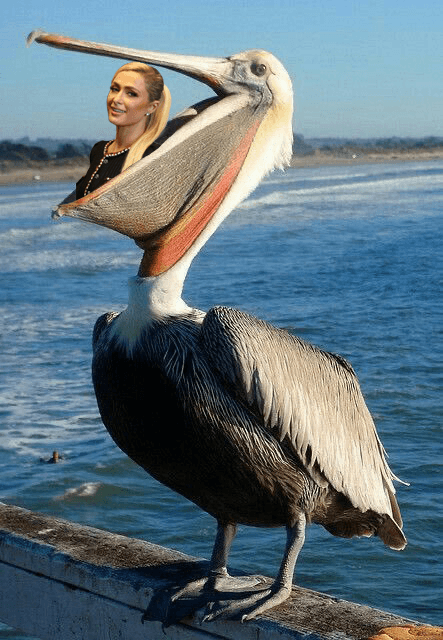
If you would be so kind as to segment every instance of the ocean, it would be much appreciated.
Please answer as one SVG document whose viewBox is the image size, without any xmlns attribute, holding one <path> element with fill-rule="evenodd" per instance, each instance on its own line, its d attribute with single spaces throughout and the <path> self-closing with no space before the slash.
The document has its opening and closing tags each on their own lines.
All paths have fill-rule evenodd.
<svg viewBox="0 0 443 640">
<path fill-rule="evenodd" d="M 319 526 L 310 527 L 296 567 L 296 584 L 429 623 L 442 624 L 443 481 L 442 401 L 443 160 L 429 162 L 316 167 L 273 173 L 223 224 L 191 265 L 183 296 L 189 304 L 204 310 L 216 304 L 240 308 L 350 360 L 358 376 L 394 473 L 410 486 L 397 485 L 408 545 L 402 553 L 389 550 L 377 539 L 336 539 Z M 112 443 L 99 418 L 90 377 L 91 333 L 96 318 L 106 311 L 123 309 L 127 299 L 127 279 L 136 273 L 141 253 L 131 240 L 111 231 L 69 219 L 50 220 L 51 208 L 73 189 L 70 183 L 37 183 L 0 188 L 0 328 L 0 501 L 146 540 L 201 557 L 210 557 L 216 522 L 191 503 L 157 483 L 131 461 Z M 241 527 L 230 557 L 231 567 L 274 576 L 284 548 L 285 531 Z M 23 635 L 0 624 L 0 638 L 24 639 Z M 45 464 L 55 449 L 64 457 L 59 464 Z"/>
</svg>

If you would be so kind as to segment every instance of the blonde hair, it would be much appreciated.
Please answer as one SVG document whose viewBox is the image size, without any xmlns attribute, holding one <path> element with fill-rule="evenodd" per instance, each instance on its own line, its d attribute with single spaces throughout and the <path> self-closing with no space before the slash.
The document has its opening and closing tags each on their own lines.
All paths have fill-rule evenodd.
<svg viewBox="0 0 443 640">
<path fill-rule="evenodd" d="M 113 80 L 120 71 L 124 70 L 136 72 L 143 76 L 150 101 L 160 101 L 154 112 L 146 116 L 146 127 L 144 133 L 132 145 L 129 151 L 123 166 L 122 171 L 126 169 L 133 164 L 142 158 L 145 151 L 160 135 L 167 123 L 171 104 L 171 94 L 158 70 L 144 63 L 134 62 L 130 62 L 119 68 L 114 75 Z"/>
</svg>

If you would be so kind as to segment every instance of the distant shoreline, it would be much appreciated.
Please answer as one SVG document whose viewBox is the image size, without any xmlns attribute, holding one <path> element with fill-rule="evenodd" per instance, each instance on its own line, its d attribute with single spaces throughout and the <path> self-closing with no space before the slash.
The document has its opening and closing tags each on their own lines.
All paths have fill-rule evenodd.
<svg viewBox="0 0 443 640">
<path fill-rule="evenodd" d="M 340 155 L 316 150 L 314 154 L 303 156 L 294 155 L 291 161 L 291 167 L 296 167 L 300 168 L 327 165 L 354 165 L 380 163 L 422 162 L 443 159 L 443 147 L 439 147 L 432 150 L 416 151 L 405 151 L 393 149 L 388 151 L 378 152 L 372 152 Z"/>
<path fill-rule="evenodd" d="M 432 150 L 422 151 L 407 151 L 393 150 L 385 152 L 348 155 L 344 156 L 317 151 L 309 155 L 294 155 L 291 162 L 291 167 L 302 168 L 329 165 L 333 166 L 348 165 L 356 165 L 378 163 L 421 162 L 443 159 L 443 147 Z M 88 162 L 74 164 L 68 164 L 61 166 L 51 166 L 47 164 L 35 165 L 31 167 L 13 168 L 0 172 L 0 186 L 46 182 L 71 182 L 73 187 L 76 181 L 85 174 L 88 168 Z"/>
</svg>

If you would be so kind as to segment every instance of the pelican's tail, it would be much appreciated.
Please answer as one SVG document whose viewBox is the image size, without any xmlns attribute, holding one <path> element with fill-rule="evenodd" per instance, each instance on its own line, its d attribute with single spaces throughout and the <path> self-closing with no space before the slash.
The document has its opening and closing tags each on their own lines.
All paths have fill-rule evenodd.
<svg viewBox="0 0 443 640">
<path fill-rule="evenodd" d="M 377 534 L 386 545 L 392 549 L 400 551 L 404 549 L 407 544 L 407 541 L 400 527 L 393 521 L 391 517 L 386 516 L 383 522 L 379 527 L 377 531 Z"/>
<path fill-rule="evenodd" d="M 352 507 L 337 514 L 332 520 L 322 521 L 318 521 L 332 534 L 339 537 L 351 538 L 355 536 L 362 537 L 369 537 L 377 535 L 386 545 L 395 550 L 401 550 L 406 546 L 407 542 L 401 528 L 393 519 L 389 514 L 380 514 L 370 510 L 363 512 L 358 509 Z"/>
</svg>

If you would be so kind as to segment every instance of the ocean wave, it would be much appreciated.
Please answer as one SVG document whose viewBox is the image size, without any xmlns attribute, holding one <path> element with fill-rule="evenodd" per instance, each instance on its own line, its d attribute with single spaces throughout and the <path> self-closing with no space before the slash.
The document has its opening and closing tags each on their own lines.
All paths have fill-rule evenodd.
<svg viewBox="0 0 443 640">
<path fill-rule="evenodd" d="M 386 178 L 382 180 L 370 180 L 358 183 L 345 181 L 339 183 L 318 186 L 280 190 L 249 198 L 238 206 L 239 210 L 263 209 L 271 206 L 274 207 L 301 206 L 308 203 L 323 202 L 327 200 L 336 202 L 355 202 L 382 197 L 384 201 L 398 201 L 402 196 L 409 202 L 414 199 L 414 194 L 420 191 L 420 199 L 428 186 L 434 202 L 439 184 L 443 187 L 443 176 L 424 175 L 418 177 L 396 178 Z"/>
<path fill-rule="evenodd" d="M 34 273 L 46 271 L 58 271 L 62 270 L 81 274 L 95 273 L 105 270 L 112 270 L 130 266 L 137 266 L 140 261 L 140 257 L 135 250 L 115 254 L 101 250 L 77 250 L 67 253 L 58 249 L 38 251 L 20 254 L 19 259 L 11 261 L 11 255 L 0 257 L 0 270 L 5 274 L 17 273 L 30 271 Z"/>
<path fill-rule="evenodd" d="M 78 486 L 67 489 L 64 493 L 53 498 L 54 501 L 62 501 L 75 499 L 82 498 L 89 498 L 95 495 L 103 485 L 102 483 L 98 482 L 87 482 Z"/>
<path fill-rule="evenodd" d="M 65 189 L 56 189 L 58 190 L 51 189 L 43 190 L 40 189 L 34 192 L 31 191 L 18 193 L 16 190 L 0 193 L 0 207 L 18 202 L 22 205 L 28 202 L 32 203 L 35 206 L 48 206 L 48 201 L 53 201 L 55 205 L 62 201 L 68 194 Z"/>
</svg>

